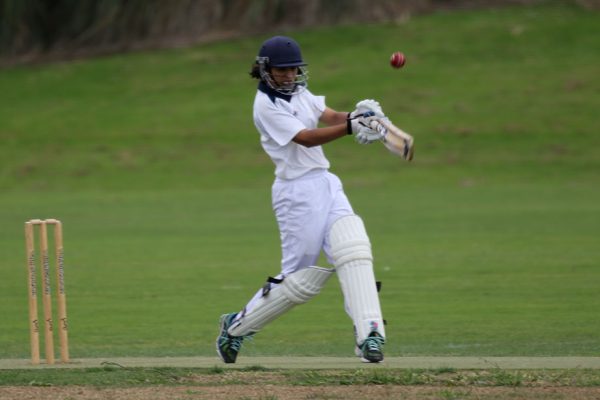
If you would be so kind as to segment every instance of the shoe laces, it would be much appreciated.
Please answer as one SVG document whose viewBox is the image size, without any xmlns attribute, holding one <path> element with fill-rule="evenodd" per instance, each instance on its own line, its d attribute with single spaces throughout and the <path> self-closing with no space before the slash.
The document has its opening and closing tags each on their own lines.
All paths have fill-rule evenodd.
<svg viewBox="0 0 600 400">
<path fill-rule="evenodd" d="M 233 338 L 230 338 L 229 348 L 237 352 L 239 351 L 242 345 L 244 337 L 231 337 Z"/>
<path fill-rule="evenodd" d="M 363 347 L 363 351 L 369 352 L 374 351 L 379 352 L 384 343 L 384 339 L 382 337 L 378 336 L 371 336 L 366 339 L 362 347 Z"/>
<path fill-rule="evenodd" d="M 244 336 L 229 336 L 229 347 L 233 350 L 237 352 L 239 352 L 240 349 L 244 340 L 246 339 L 251 340 L 253 339 L 253 335 L 248 335 Z"/>
</svg>

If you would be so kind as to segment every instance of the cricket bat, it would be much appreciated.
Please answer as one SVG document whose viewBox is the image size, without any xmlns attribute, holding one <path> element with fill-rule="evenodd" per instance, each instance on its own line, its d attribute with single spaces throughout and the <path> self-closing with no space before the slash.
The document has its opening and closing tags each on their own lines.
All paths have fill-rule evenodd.
<svg viewBox="0 0 600 400">
<path fill-rule="evenodd" d="M 387 119 L 376 119 L 371 122 L 371 128 L 383 133 L 381 141 L 388 150 L 394 154 L 399 156 L 405 160 L 410 161 L 413 159 L 414 151 L 414 141 L 413 137 L 396 126 Z"/>
</svg>

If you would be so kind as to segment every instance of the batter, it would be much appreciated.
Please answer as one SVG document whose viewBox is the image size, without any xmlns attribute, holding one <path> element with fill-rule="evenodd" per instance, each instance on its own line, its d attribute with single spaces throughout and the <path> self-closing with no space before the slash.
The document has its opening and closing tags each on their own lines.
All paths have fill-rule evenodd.
<svg viewBox="0 0 600 400">
<path fill-rule="evenodd" d="M 373 100 L 363 100 L 357 104 L 357 109 L 350 113 L 336 111 L 326 106 L 324 97 L 312 94 L 307 87 L 308 72 L 298 43 L 290 37 L 274 36 L 262 44 L 250 75 L 259 81 L 253 109 L 253 119 L 260 136 L 261 145 L 275 165 L 275 178 L 272 188 L 272 206 L 278 223 L 282 250 L 281 271 L 275 278 L 270 277 L 240 312 L 221 315 L 217 351 L 225 363 L 235 362 L 244 339 L 255 334 L 267 324 L 293 307 L 306 302 L 317 294 L 334 272 L 338 275 L 344 296 L 346 311 L 353 321 L 356 340 L 356 354 L 365 362 L 378 362 L 383 361 L 384 327 L 373 270 L 370 242 L 361 219 L 355 214 L 338 177 L 329 171 L 330 164 L 325 156 L 321 145 L 353 134 L 360 144 L 367 144 L 381 139 L 381 133 L 368 128 L 372 116 L 385 117 L 378 103 Z M 335 269 L 322 268 L 315 265 L 322 250 Z"/>
</svg>

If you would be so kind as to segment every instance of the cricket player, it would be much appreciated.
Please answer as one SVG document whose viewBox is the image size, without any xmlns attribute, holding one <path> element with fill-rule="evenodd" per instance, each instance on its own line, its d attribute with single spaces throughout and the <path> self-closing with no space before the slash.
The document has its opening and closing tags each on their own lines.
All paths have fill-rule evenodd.
<svg viewBox="0 0 600 400">
<path fill-rule="evenodd" d="M 270 277 L 241 311 L 222 315 L 220 321 L 220 331 L 216 343 L 218 353 L 225 363 L 234 363 L 244 339 L 253 335 L 269 323 L 295 306 L 306 302 L 317 294 L 333 273 L 337 273 L 343 293 L 346 311 L 353 321 L 357 355 L 365 362 L 382 362 L 385 337 L 384 326 L 373 269 L 371 245 L 361 218 L 355 214 L 338 177 L 329 171 L 330 164 L 323 152 L 322 145 L 353 134 L 358 143 L 367 144 L 381 139 L 381 133 L 369 128 L 371 118 L 385 118 L 379 103 L 373 100 L 363 100 L 357 104 L 357 109 L 349 113 L 336 111 L 326 106 L 324 97 L 313 95 L 307 88 L 308 71 L 297 42 L 290 37 L 274 36 L 262 44 L 250 75 L 259 81 L 253 108 L 253 119 L 260 136 L 261 145 L 275 165 L 275 178 L 272 188 L 272 205 L 279 228 L 282 252 L 281 271 L 275 278 Z M 335 269 L 314 266 L 322 250 Z"/>
</svg>

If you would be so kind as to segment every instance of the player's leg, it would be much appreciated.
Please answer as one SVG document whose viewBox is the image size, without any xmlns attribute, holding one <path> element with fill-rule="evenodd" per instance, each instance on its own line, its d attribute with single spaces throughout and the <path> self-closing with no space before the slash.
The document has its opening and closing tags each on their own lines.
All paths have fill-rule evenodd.
<svg viewBox="0 0 600 400">
<path fill-rule="evenodd" d="M 271 278 L 253 301 L 252 308 L 248 313 L 245 308 L 241 313 L 224 314 L 221 318 L 220 333 L 217 339 L 217 351 L 225 363 L 234 363 L 244 339 L 253 335 L 269 323 L 295 306 L 306 302 L 318 294 L 334 271 L 330 269 L 311 266 L 279 279 Z"/>
<path fill-rule="evenodd" d="M 228 329 L 228 333 L 234 336 L 246 336 L 251 335 L 259 331 L 267 324 L 297 305 L 305 303 L 313 297 L 317 295 L 330 277 L 334 271 L 330 269 L 313 266 L 309 266 L 284 277 L 278 282 L 268 281 L 260 297 L 253 306 L 250 312 L 235 320 Z"/>
<path fill-rule="evenodd" d="M 373 268 L 371 245 L 362 221 L 357 215 L 348 215 L 337 219 L 332 225 L 326 245 L 326 250 L 336 269 L 344 297 L 346 310 L 353 321 L 355 329 L 356 343 L 359 350 L 359 354 L 365 362 L 379 362 L 383 360 L 382 347 L 385 341 L 385 331 L 377 289 Z"/>
<path fill-rule="evenodd" d="M 333 270 L 316 267 L 307 267 L 316 264 L 324 239 L 327 223 L 327 215 L 321 197 L 327 194 L 327 180 L 322 177 L 314 177 L 290 182 L 277 181 L 273 186 L 273 206 L 279 227 L 282 247 L 282 273 L 274 278 L 270 278 L 264 287 L 258 291 L 241 312 L 222 316 L 221 331 L 217 340 L 217 349 L 224 362 L 234 362 L 245 337 L 253 335 L 269 323 L 298 304 L 302 304 L 317 294 L 333 272 Z"/>
</svg>

